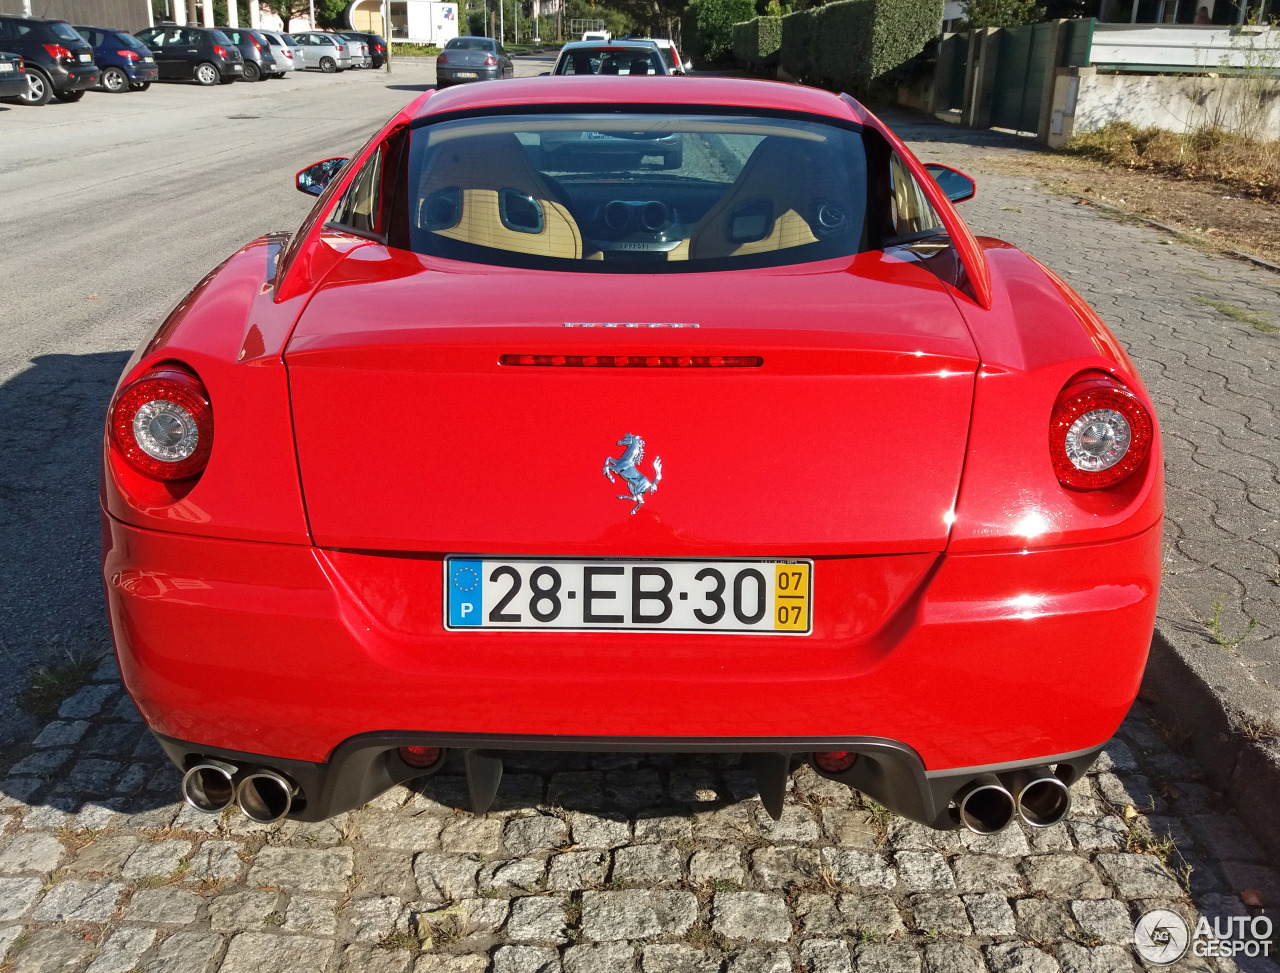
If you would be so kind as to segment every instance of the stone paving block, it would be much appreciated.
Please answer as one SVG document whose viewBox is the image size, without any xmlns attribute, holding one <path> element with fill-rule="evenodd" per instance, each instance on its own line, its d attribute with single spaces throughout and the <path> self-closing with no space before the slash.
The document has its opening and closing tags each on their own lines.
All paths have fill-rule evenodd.
<svg viewBox="0 0 1280 973">
<path fill-rule="evenodd" d="M 57 884 L 47 892 L 33 914 L 34 920 L 44 922 L 106 922 L 115 911 L 117 901 L 125 886 L 120 883 L 106 881 L 98 882 L 84 882 L 69 880 Z"/>
<path fill-rule="evenodd" d="M 496 818 L 479 818 L 461 817 L 447 823 L 441 831 L 440 846 L 445 853 L 454 854 L 496 854 L 501 847 L 503 822 Z"/>
<path fill-rule="evenodd" d="M 147 922 L 161 924 L 165 926 L 183 926 L 196 921 L 196 914 L 200 911 L 201 897 L 191 891 L 171 889 L 141 889 L 135 892 L 129 901 L 129 907 L 124 914 L 124 918 L 132 922 Z"/>
<path fill-rule="evenodd" d="M 1072 841 L 1066 821 L 1046 828 L 1027 828 L 1026 837 L 1030 848 L 1030 852 L 1034 854 L 1043 854 L 1061 852 L 1069 852 L 1073 850 Z"/>
<path fill-rule="evenodd" d="M 77 743 L 84 735 L 90 725 L 87 721 L 80 720 L 74 721 L 55 721 L 48 723 L 31 744 L 35 747 L 43 748 L 50 747 L 67 747 Z"/>
<path fill-rule="evenodd" d="M 337 927 L 336 911 L 337 901 L 327 897 L 297 894 L 290 897 L 285 914 L 285 919 L 281 927 L 281 932 L 321 936 L 333 936 Z"/>
<path fill-rule="evenodd" d="M 67 874 L 93 877 L 114 877 L 120 875 L 124 864 L 141 843 L 141 839 L 133 835 L 122 834 L 104 836 L 83 849 L 66 864 Z"/>
<path fill-rule="evenodd" d="M 565 907 L 567 901 L 558 897 L 527 896 L 512 900 L 507 921 L 507 935 L 516 942 L 547 942 L 561 944 L 568 941 Z"/>
<path fill-rule="evenodd" d="M 673 846 L 656 844 L 645 844 L 619 848 L 613 853 L 612 880 L 628 883 L 670 884 L 680 881 L 683 877 L 685 854 Z"/>
<path fill-rule="evenodd" d="M 1134 854 L 1101 854 L 1095 859 L 1108 880 L 1115 885 L 1120 896 L 1127 899 L 1146 898 L 1179 899 L 1184 893 L 1163 862 L 1153 856 Z M 1075 896 L 1085 898 L 1095 896 Z"/>
<path fill-rule="evenodd" d="M 1104 898 L 1110 895 L 1094 868 L 1087 859 L 1072 855 L 1047 855 L 1030 857 L 1021 862 L 1029 889 L 1034 893 L 1043 893 L 1060 898 Z"/>
<path fill-rule="evenodd" d="M 210 973 L 219 967 L 224 940 L 222 936 L 207 934 L 178 932 L 164 940 L 159 946 L 156 955 L 145 963 L 146 973 Z"/>
<path fill-rule="evenodd" d="M 248 877 L 248 884 L 255 886 L 277 886 L 311 892 L 334 892 L 345 891 L 354 870 L 354 857 L 352 848 L 302 849 L 268 847 L 259 850 Z"/>
<path fill-rule="evenodd" d="M 1023 881 L 1014 862 L 1002 857 L 981 855 L 968 855 L 955 858 L 953 871 L 956 887 L 961 893 L 1001 892 L 1008 894 L 1018 894 L 1024 891 Z"/>
<path fill-rule="evenodd" d="M 123 877 L 130 881 L 146 878 L 171 876 L 180 867 L 193 848 L 193 843 L 186 840 L 163 840 L 161 841 L 144 843 L 138 846 L 125 863 L 122 870 Z"/>
<path fill-rule="evenodd" d="M 74 816 L 67 808 L 71 803 L 65 798 L 51 798 L 46 803 L 30 806 L 23 815 L 22 828 L 30 830 L 53 830 L 74 825 Z"/>
<path fill-rule="evenodd" d="M 141 957 L 153 946 L 158 934 L 157 930 L 138 927 L 123 927 L 111 933 L 87 969 L 85 973 L 128 973 L 141 967 Z"/>
<path fill-rule="evenodd" d="M 849 932 L 848 918 L 839 910 L 836 898 L 828 894 L 804 892 L 796 897 L 794 908 L 805 934 L 820 937 L 841 936 Z"/>
<path fill-rule="evenodd" d="M 444 823 L 441 819 L 428 816 L 415 816 L 366 809 L 358 818 L 356 837 L 367 846 L 373 848 L 413 851 L 424 851 L 440 848 L 439 836 Z"/>
<path fill-rule="evenodd" d="M 478 898 L 465 900 L 458 904 L 464 927 L 474 934 L 481 935 L 496 935 L 507 920 L 509 912 L 509 901 L 502 899 L 488 899 Z"/>
<path fill-rule="evenodd" d="M 693 816 L 693 828 L 692 837 L 699 842 L 710 843 L 725 841 L 740 841 L 746 835 L 752 835 L 757 833 L 753 817 L 747 805 L 729 805 L 715 810 L 696 812 Z M 641 839 L 637 829 L 637 841 Z"/>
<path fill-rule="evenodd" d="M 856 969 L 861 973 L 921 973 L 921 956 L 912 946 L 901 944 L 863 944 L 856 949 Z"/>
<path fill-rule="evenodd" d="M 408 973 L 414 963 L 413 956 L 407 952 L 382 949 L 361 944 L 349 944 L 337 950 L 334 959 L 336 966 L 336 973 Z M 477 973 L 483 973 L 487 960 L 483 957 L 474 957 L 482 963 Z"/>
<path fill-rule="evenodd" d="M 1103 773 L 1097 775 L 1094 779 L 1103 798 L 1115 808 L 1122 808 L 1128 804 L 1141 811 L 1161 811 L 1165 803 L 1146 776 L 1141 774 L 1132 774 L 1120 775 Z"/>
<path fill-rule="evenodd" d="M 509 854 L 522 856 L 541 851 L 552 851 L 569 845 L 569 827 L 560 818 L 547 815 L 538 815 L 530 817 L 514 819 L 506 824 L 503 834 L 503 841 Z"/>
<path fill-rule="evenodd" d="M 631 973 L 634 966 L 634 956 L 632 947 L 627 942 L 612 942 L 600 944 L 588 944 L 571 946 L 563 953 L 563 973 Z"/>
<path fill-rule="evenodd" d="M 1215 814 L 1191 816 L 1190 823 L 1194 837 L 1206 850 L 1210 859 L 1214 861 L 1238 861 L 1262 863 L 1266 861 L 1265 853 L 1239 819 L 1228 815 Z"/>
<path fill-rule="evenodd" d="M 29 775 L 51 775 L 60 768 L 70 759 L 72 751 L 68 749 L 53 749 L 34 752 L 16 763 L 11 767 L 9 773 L 12 777 L 19 778 Z"/>
<path fill-rule="evenodd" d="M 920 931 L 961 936 L 970 936 L 973 932 L 964 903 L 958 895 L 943 893 L 920 893 L 910 896 L 909 901 L 916 928 Z"/>
<path fill-rule="evenodd" d="M 1075 932 L 1075 924 L 1066 906 L 1059 902 L 1042 899 L 1022 899 L 1014 903 L 1018 932 L 1023 938 L 1032 942 L 1043 944 L 1053 943 L 1072 936 Z"/>
<path fill-rule="evenodd" d="M 451 956 L 428 953 L 419 957 L 413 967 L 413 973 L 485 973 L 489 966 L 488 957 L 476 954 Z"/>
<path fill-rule="evenodd" d="M 992 892 L 963 895 L 963 899 L 976 935 L 994 937 L 1015 935 L 1017 931 L 1015 917 L 1006 897 L 1003 893 Z"/>
<path fill-rule="evenodd" d="M 886 939 L 902 935 L 905 931 L 901 916 L 893 899 L 886 895 L 860 892 L 841 895 L 838 901 L 840 911 L 845 918 L 849 929 L 856 935 L 872 936 L 878 939 Z"/>
<path fill-rule="evenodd" d="M 227 892 L 210 900 L 209 912 L 211 928 L 216 931 L 232 931 L 261 928 L 266 917 L 278 908 L 279 892 L 268 890 Z"/>
<path fill-rule="evenodd" d="M 40 779 L 28 777 L 12 777 L 0 783 L 0 810 L 17 807 L 25 809 L 30 798 L 42 787 L 44 782 Z"/>
<path fill-rule="evenodd" d="M 606 805 L 603 786 L 604 774 L 598 771 L 571 771 L 552 774 L 548 785 L 546 803 L 570 810 L 588 810 L 601 808 Z"/>
<path fill-rule="evenodd" d="M 958 831 L 938 831 L 907 819 L 894 817 L 890 820 L 888 828 L 888 845 L 896 851 L 905 850 L 932 850 L 946 853 L 958 850 L 961 846 L 962 839 Z"/>
<path fill-rule="evenodd" d="M 326 968 L 334 949 L 334 943 L 305 937 L 256 932 L 241 932 L 232 937 L 227 949 L 226 956 L 219 969 L 220 973 L 315 973 Z"/>
<path fill-rule="evenodd" d="M 894 889 L 897 884 L 897 876 L 882 855 L 850 849 L 822 848 L 821 861 L 831 872 L 837 882 L 844 884 L 854 884 L 867 888 Z"/>
<path fill-rule="evenodd" d="M 696 884 L 706 883 L 725 882 L 741 885 L 746 881 L 746 872 L 740 851 L 731 845 L 719 848 L 700 850 L 693 853 L 689 863 L 689 880 Z"/>
<path fill-rule="evenodd" d="M 11 878 L 0 878 L 0 922 L 16 919 L 28 910 L 41 893 L 43 885 L 41 878 L 31 877 L 15 877 Z"/>
<path fill-rule="evenodd" d="M 924 948 L 924 973 L 986 973 L 987 967 L 978 949 L 965 944 L 945 942 L 927 944 Z"/>
<path fill-rule="evenodd" d="M 551 858 L 547 875 L 546 888 L 551 891 L 573 891 L 604 884 L 609 864 L 609 853 L 599 851 L 583 851 L 562 853 Z"/>
<path fill-rule="evenodd" d="M 807 973 L 851 973 L 852 969 L 851 957 L 847 945 L 839 940 L 809 939 L 800 944 L 800 960 Z"/>
<path fill-rule="evenodd" d="M 757 809 L 755 820 L 757 830 L 767 839 L 776 845 L 795 844 L 806 844 L 818 841 L 821 831 L 818 823 L 812 811 L 805 807 L 796 805 L 785 805 L 780 819 L 776 822 L 761 808 Z"/>
<path fill-rule="evenodd" d="M 401 912 L 401 901 L 391 895 L 353 900 L 343 909 L 343 916 L 352 938 L 359 942 L 376 943 L 382 940 L 394 931 Z"/>
<path fill-rule="evenodd" d="M 244 847 L 237 842 L 229 841 L 204 841 L 188 857 L 190 867 L 185 877 L 189 880 L 213 879 L 230 880 L 238 876 L 246 864 L 240 857 Z"/>
<path fill-rule="evenodd" d="M 728 966 L 728 973 L 795 973 L 796 969 L 790 956 L 785 950 L 779 949 L 768 950 L 755 947 L 746 947 L 733 955 Z"/>
<path fill-rule="evenodd" d="M 1127 846 L 1128 828 L 1120 818 L 1113 815 L 1108 815 L 1095 819 L 1082 819 L 1069 821 L 1068 826 L 1075 842 L 1081 851 L 1089 853 L 1119 851 Z"/>
<path fill-rule="evenodd" d="M 1114 945 L 1105 945 L 1089 948 L 1073 943 L 1061 943 L 1057 949 L 1057 957 L 1063 973 L 1136 973 L 1143 968 L 1135 963 L 1128 950 Z"/>
<path fill-rule="evenodd" d="M 838 846 L 859 849 L 865 851 L 874 851 L 877 846 L 878 838 L 875 827 L 871 824 L 868 814 L 860 809 L 823 807 L 821 811 L 822 824 L 826 836 Z"/>
<path fill-rule="evenodd" d="M 636 843 L 673 842 L 692 842 L 694 825 L 685 813 L 674 813 L 664 814 L 648 811 L 638 816 L 635 822 L 634 839 Z M 745 828 L 748 817 L 745 809 L 740 809 L 740 814 L 735 815 L 735 819 Z"/>
<path fill-rule="evenodd" d="M 718 774 L 710 768 L 695 767 L 675 769 L 669 774 L 669 787 L 672 801 L 694 804 L 716 802 L 720 797 L 718 790 Z"/>
<path fill-rule="evenodd" d="M 792 885 L 805 884 L 820 878 L 824 865 L 817 850 L 764 847 L 751 853 L 751 879 L 764 888 L 777 889 Z"/>
<path fill-rule="evenodd" d="M 543 884 L 547 868 L 545 860 L 537 858 L 519 858 L 482 865 L 478 877 L 478 888 L 483 892 L 498 889 L 533 891 Z"/>
<path fill-rule="evenodd" d="M 633 769 L 607 772 L 604 781 L 604 793 L 609 802 L 618 807 L 630 809 L 650 807 L 662 803 L 663 799 L 662 781 L 657 771 L 652 769 Z M 683 800 L 687 798 L 677 797 L 673 789 L 672 799 Z"/>
<path fill-rule="evenodd" d="M 420 892 L 413 868 L 413 858 L 403 852 L 361 849 L 356 849 L 354 874 L 360 877 L 359 891 L 364 894 L 390 894 L 408 900 L 416 899 L 427 893 Z M 478 871 L 478 863 L 472 862 L 473 867 Z M 438 901 L 437 893 L 433 891 L 432 895 Z M 474 872 L 472 878 L 472 888 L 474 888 Z"/>
<path fill-rule="evenodd" d="M 1031 854 L 1031 849 L 1026 834 L 1017 823 L 994 834 L 980 835 L 964 830 L 959 832 L 962 846 L 972 852 L 980 854 L 997 855 L 1008 857 L 1021 857 Z"/>
<path fill-rule="evenodd" d="M 19 925 L 8 926 L 0 927 L 0 960 L 4 957 L 13 943 L 23 933 L 23 927 Z"/>
<path fill-rule="evenodd" d="M 538 946 L 501 946 L 493 953 L 492 973 L 561 973 L 560 955 L 555 948 Z"/>
<path fill-rule="evenodd" d="M 581 926 L 585 938 L 594 941 L 611 941 L 649 938 L 664 935 L 683 935 L 696 922 L 698 906 L 696 896 L 686 892 L 646 890 L 629 891 L 585 892 L 583 896 Z"/>
<path fill-rule="evenodd" d="M 632 829 L 629 821 L 599 816 L 583 812 L 576 812 L 568 815 L 574 845 L 581 849 L 609 849 L 626 844 L 631 840 Z"/>
<path fill-rule="evenodd" d="M 118 692 L 118 686 L 110 684 L 85 686 L 71 695 L 59 706 L 58 716 L 65 720 L 86 719 L 98 715 L 106 702 Z"/>
<path fill-rule="evenodd" d="M 1104 747 L 1093 767 L 1094 772 L 1107 772 L 1111 771 L 1130 772 L 1136 772 L 1140 770 L 1138 763 L 1128 745 L 1118 738 L 1111 738 Z"/>
<path fill-rule="evenodd" d="M 719 892 L 715 894 L 712 907 L 712 927 L 714 931 L 730 939 L 772 942 L 786 942 L 791 936 L 791 924 L 786 900 L 782 895 L 759 892 L 742 891 L 738 892 Z"/>
<path fill-rule="evenodd" d="M 18 955 L 13 966 L 14 973 L 52 973 L 79 968 L 87 959 L 93 949 L 92 941 L 85 939 L 82 933 L 59 928 L 46 927 L 32 932 L 26 945 Z"/>
<path fill-rule="evenodd" d="M 1251 889 L 1259 895 L 1264 907 L 1270 910 L 1280 909 L 1280 874 L 1266 866 L 1247 862 L 1222 862 L 1220 867 L 1229 888 L 1239 894 Z"/>
<path fill-rule="evenodd" d="M 0 873 L 10 874 L 27 871 L 49 872 L 57 868 L 64 855 L 64 848 L 57 839 L 47 835 L 34 834 L 18 834 L 0 854 Z"/>
<path fill-rule="evenodd" d="M 894 855 L 899 876 L 904 887 L 910 891 L 926 891 L 955 889 L 955 879 L 943 856 L 936 852 L 899 851 Z"/>
<path fill-rule="evenodd" d="M 1117 944 L 1131 943 L 1134 931 L 1134 922 L 1127 907 L 1120 901 L 1113 899 L 1102 899 L 1098 900 L 1078 900 L 1070 903 L 1071 914 L 1085 935 L 1095 937 L 1104 943 Z"/>
<path fill-rule="evenodd" d="M 1039 948 L 1014 942 L 997 944 L 987 947 L 986 952 L 987 965 L 991 973 L 1061 973 L 1057 960 Z"/>
<path fill-rule="evenodd" d="M 643 950 L 641 966 L 643 973 L 720 973 L 723 957 L 717 953 L 707 953 L 684 944 L 648 945 Z"/>
<path fill-rule="evenodd" d="M 120 803 L 118 799 L 107 799 L 100 801 L 91 801 L 83 803 L 74 820 L 73 825 L 75 829 L 85 829 L 99 831 L 114 827 L 124 822 L 125 816 L 119 809 Z"/>
</svg>

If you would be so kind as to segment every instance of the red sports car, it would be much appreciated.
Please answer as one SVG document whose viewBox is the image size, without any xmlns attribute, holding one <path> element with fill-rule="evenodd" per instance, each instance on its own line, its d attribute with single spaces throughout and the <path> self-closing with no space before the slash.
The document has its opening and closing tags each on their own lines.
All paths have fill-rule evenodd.
<svg viewBox="0 0 1280 973">
<path fill-rule="evenodd" d="M 973 236 L 951 203 L 974 193 L 963 173 L 923 166 L 883 124 L 852 99 L 804 87 L 735 79 L 546 78 L 426 94 L 397 115 L 351 160 L 327 160 L 299 173 L 297 186 L 320 197 L 298 232 L 253 241 L 199 283 L 130 360 L 111 405 L 103 447 L 104 576 L 122 676 L 146 721 L 183 771 L 185 797 L 206 811 L 237 804 L 254 819 L 323 819 L 439 767 L 446 748 L 462 750 L 475 809 L 485 810 L 499 785 L 504 750 L 740 751 L 752 755 L 765 807 L 778 814 L 793 755 L 925 825 L 995 831 L 1017 818 L 1047 826 L 1067 813 L 1069 790 L 1132 705 L 1152 632 L 1160 570 L 1162 462 L 1153 405 L 1130 359 L 1096 314 L 1055 274 L 1010 244 Z M 680 140 L 681 165 L 665 169 L 661 146 Z"/>
</svg>

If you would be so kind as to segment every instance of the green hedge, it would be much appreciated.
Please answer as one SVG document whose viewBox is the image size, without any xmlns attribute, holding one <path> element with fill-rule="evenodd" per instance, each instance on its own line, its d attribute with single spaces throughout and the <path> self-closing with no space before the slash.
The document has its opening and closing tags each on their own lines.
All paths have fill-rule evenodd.
<svg viewBox="0 0 1280 973">
<path fill-rule="evenodd" d="M 781 17 L 779 63 L 784 71 L 799 81 L 863 94 L 876 81 L 908 62 L 939 36 L 944 0 L 844 0 Z M 735 57 L 746 67 L 752 67 L 747 45 L 740 54 L 735 48 Z M 765 46 L 761 35 L 760 50 Z"/>
<path fill-rule="evenodd" d="M 700 63 L 707 64 L 727 59 L 733 54 L 734 26 L 753 17 L 755 13 L 755 0 L 696 0 L 686 9 L 685 22 L 686 36 L 692 39 L 691 49 L 693 58 Z"/>
<path fill-rule="evenodd" d="M 734 25 L 733 53 L 735 61 L 753 71 L 759 71 L 777 64 L 782 38 L 782 17 L 759 17 L 752 20 Z"/>
</svg>

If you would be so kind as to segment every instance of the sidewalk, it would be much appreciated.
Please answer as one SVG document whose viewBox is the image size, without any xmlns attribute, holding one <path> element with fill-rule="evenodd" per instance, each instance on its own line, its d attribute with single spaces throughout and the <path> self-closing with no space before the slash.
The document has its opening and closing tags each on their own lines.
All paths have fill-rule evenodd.
<svg viewBox="0 0 1280 973">
<path fill-rule="evenodd" d="M 978 196 L 960 207 L 975 232 L 1000 237 L 1022 247 L 1067 279 L 1104 317 L 1136 361 L 1158 407 L 1166 458 L 1167 495 L 1164 576 L 1156 634 L 1143 691 L 1161 720 L 1190 745 L 1214 785 L 1226 791 L 1275 861 L 1280 861 L 1280 517 L 1280 333 L 1265 333 L 1246 319 L 1280 328 L 1280 275 L 1228 258 L 1203 254 L 1143 224 L 1129 225 L 1075 199 L 1047 194 L 1031 179 L 984 173 L 984 159 L 1041 150 L 1034 142 L 993 132 L 964 129 L 917 115 L 889 113 L 887 119 L 923 160 L 953 164 L 978 177 Z"/>
</svg>

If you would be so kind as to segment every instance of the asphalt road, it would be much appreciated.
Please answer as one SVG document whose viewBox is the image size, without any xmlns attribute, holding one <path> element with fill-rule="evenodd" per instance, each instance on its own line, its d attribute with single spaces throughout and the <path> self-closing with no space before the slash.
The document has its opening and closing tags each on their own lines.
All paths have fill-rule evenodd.
<svg viewBox="0 0 1280 973">
<path fill-rule="evenodd" d="M 101 424 L 113 385 L 133 348 L 201 277 L 237 248 L 267 231 L 296 228 L 313 202 L 293 188 L 293 173 L 318 159 L 351 153 L 394 112 L 434 84 L 434 61 L 393 63 L 393 71 L 349 71 L 337 76 L 302 71 L 277 80 L 204 89 L 193 84 L 163 83 L 146 92 L 114 95 L 91 91 L 75 105 L 53 102 L 42 108 L 0 105 L 0 745 L 25 737 L 38 728 L 13 702 L 35 665 L 56 660 L 65 652 L 110 650 L 98 576 L 97 481 Z M 516 59 L 518 77 L 549 70 L 550 58 Z"/>
</svg>

